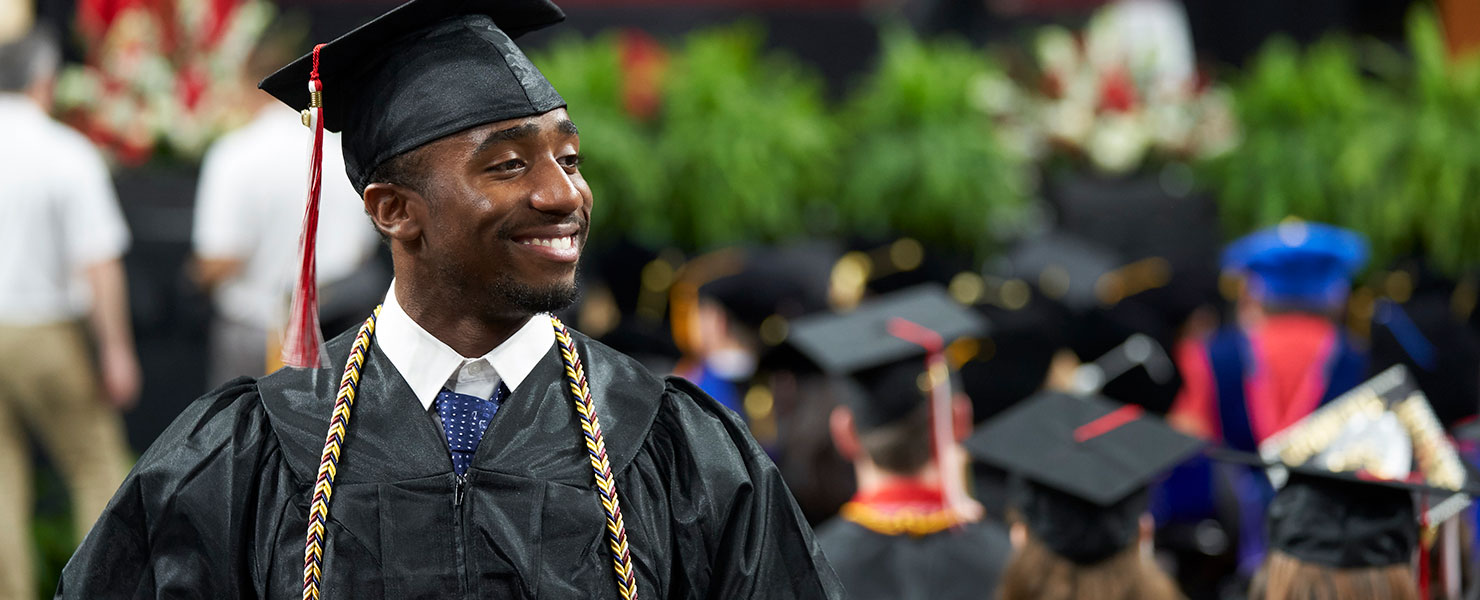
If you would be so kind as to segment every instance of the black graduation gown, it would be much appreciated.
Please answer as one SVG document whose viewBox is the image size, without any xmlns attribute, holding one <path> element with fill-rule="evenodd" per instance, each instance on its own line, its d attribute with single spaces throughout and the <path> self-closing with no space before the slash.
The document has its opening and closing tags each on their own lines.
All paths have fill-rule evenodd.
<svg viewBox="0 0 1480 600">
<path fill-rule="evenodd" d="M 328 520 L 321 589 L 327 599 L 410 598 L 618 598 L 604 517 L 557 344 L 497 412 L 478 448 L 459 501 L 446 443 L 405 382 L 378 347 L 372 344 L 342 451 Z M 57 598 L 301 598 L 307 510 L 341 371 L 286 369 L 257 380 L 238 378 L 191 404 L 141 458 L 64 570 Z M 738 417 L 680 378 L 659 378 L 625 356 L 575 333 L 603 428 L 643 598 L 842 598 L 841 588 L 777 471 Z M 344 364 L 353 330 L 328 344 L 333 364 Z"/>
<path fill-rule="evenodd" d="M 1000 575 L 1012 553 L 1006 531 L 994 521 L 984 520 L 964 525 L 960 528 L 922 536 L 882 534 L 840 517 L 835 517 L 817 528 L 817 536 L 827 558 L 852 600 L 981 600 L 995 598 Z"/>
</svg>

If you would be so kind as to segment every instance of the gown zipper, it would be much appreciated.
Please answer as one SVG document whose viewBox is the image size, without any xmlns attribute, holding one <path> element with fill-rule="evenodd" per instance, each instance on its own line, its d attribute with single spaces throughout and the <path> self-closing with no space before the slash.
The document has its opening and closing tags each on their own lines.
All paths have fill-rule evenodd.
<svg viewBox="0 0 1480 600">
<path fill-rule="evenodd" d="M 456 475 L 453 493 L 453 531 L 456 547 L 456 564 L 462 597 L 468 597 L 470 592 L 468 585 L 465 551 L 465 534 L 463 524 L 463 514 L 462 505 L 464 500 L 467 483 L 467 478 L 463 475 Z"/>
</svg>

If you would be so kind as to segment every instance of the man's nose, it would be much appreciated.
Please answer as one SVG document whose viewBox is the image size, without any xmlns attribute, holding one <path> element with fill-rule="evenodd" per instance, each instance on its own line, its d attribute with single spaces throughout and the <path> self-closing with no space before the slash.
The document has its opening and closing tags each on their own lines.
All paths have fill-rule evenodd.
<svg viewBox="0 0 1480 600">
<path fill-rule="evenodd" d="M 543 212 L 558 214 L 570 214 L 576 212 L 583 205 L 583 199 L 572 174 L 567 172 L 553 157 L 541 165 L 537 182 L 530 201 L 534 208 Z"/>
</svg>

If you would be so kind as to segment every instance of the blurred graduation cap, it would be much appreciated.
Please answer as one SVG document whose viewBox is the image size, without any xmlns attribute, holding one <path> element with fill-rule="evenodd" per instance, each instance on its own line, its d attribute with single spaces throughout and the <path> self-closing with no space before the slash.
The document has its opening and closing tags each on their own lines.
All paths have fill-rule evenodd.
<svg viewBox="0 0 1480 600">
<path fill-rule="evenodd" d="M 1307 562 L 1337 568 L 1375 567 L 1409 563 L 1418 544 L 1420 527 L 1411 491 L 1404 489 L 1301 472 L 1293 474 L 1285 486 L 1276 493 L 1267 510 L 1267 528 L 1270 547 Z"/>
<path fill-rule="evenodd" d="M 1335 307 L 1345 301 L 1353 277 L 1366 263 L 1369 253 L 1367 241 L 1359 233 L 1326 224 L 1289 219 L 1278 225 L 1264 229 L 1236 240 L 1224 251 L 1223 264 L 1225 270 L 1241 273 L 1247 277 L 1252 295 L 1261 302 L 1319 309 Z"/>
<path fill-rule="evenodd" d="M 622 239 L 587 252 L 587 268 L 583 269 L 585 291 L 582 295 L 579 326 L 583 332 L 620 351 L 638 358 L 648 365 L 673 362 L 679 358 L 679 353 L 668 328 L 668 298 L 681 255 L 675 250 L 659 251 Z"/>
<path fill-rule="evenodd" d="M 973 458 L 997 466 L 1027 481 L 1016 493 L 1016 504 L 1031 532 L 1053 551 L 1079 564 L 1092 564 L 1108 558 L 1132 544 L 1139 530 L 1139 518 L 1148 506 L 1147 486 L 1157 477 L 1198 452 L 1205 443 L 1176 431 L 1135 405 L 1120 405 L 1102 398 L 1049 391 L 1038 394 L 978 428 L 964 445 Z"/>
<path fill-rule="evenodd" d="M 511 40 L 519 35 L 563 21 L 564 13 L 549 0 L 412 0 L 296 60 L 263 80 L 259 87 L 302 113 L 312 136 L 309 195 L 300 244 L 300 265 L 284 347 L 284 364 L 297 367 L 327 367 L 319 325 L 314 254 L 324 131 L 341 131 L 346 173 L 358 190 L 368 184 L 376 168 L 392 158 L 446 136 L 484 124 L 540 114 L 566 105 L 561 97 Z"/>
<path fill-rule="evenodd" d="M 1258 455 L 1218 449 L 1208 453 L 1216 459 L 1265 467 L 1272 483 L 1279 487 L 1292 477 L 1316 477 L 1420 493 L 1424 499 L 1422 510 L 1429 523 L 1443 522 L 1469 505 L 1470 497 L 1480 492 L 1480 482 L 1455 450 L 1423 394 L 1406 368 L 1398 364 L 1351 390 L 1261 443 Z"/>
<path fill-rule="evenodd" d="M 1073 351 L 1080 361 L 1091 363 L 1106 359 L 1115 363 L 1128 347 L 1145 349 L 1147 341 L 1157 350 L 1145 356 L 1165 355 L 1164 348 L 1173 342 L 1182 317 L 1168 318 L 1160 308 L 1142 301 L 1147 293 L 1166 286 L 1171 280 L 1170 266 L 1163 260 L 1151 258 L 1126 263 L 1112 250 L 1069 233 L 1054 231 L 1019 243 L 1002 259 L 988 269 L 1008 284 L 1032 289 L 1033 303 L 1019 302 L 1026 310 L 997 310 L 991 316 L 1005 320 L 1003 329 L 1012 329 L 1007 323 L 1027 317 L 1034 329 L 1047 333 L 1041 337 L 1029 337 L 1017 343 L 1039 350 L 1043 341 L 1058 338 L 1060 345 L 1048 350 L 1049 354 L 1063 347 Z M 1090 390 L 1161 413 L 1169 406 L 1181 384 L 1174 367 L 1162 368 L 1162 360 L 1138 370 L 1139 361 L 1113 373 L 1102 369 L 1102 378 Z M 998 354 L 1012 353 L 1014 349 L 1001 347 Z"/>
<path fill-rule="evenodd" d="M 744 252 L 737 271 L 720 276 L 698 287 L 700 296 L 712 298 L 721 303 L 737 320 L 760 333 L 763 342 L 775 346 L 785 339 L 789 320 L 829 308 L 829 273 L 840 253 L 834 245 L 823 242 L 810 242 L 777 247 L 752 248 Z"/>
<path fill-rule="evenodd" d="M 851 394 L 847 405 L 853 410 L 857 427 L 864 430 L 892 423 L 910 414 L 929 399 L 933 385 L 949 386 L 951 382 L 940 373 L 927 373 L 929 356 L 942 354 L 946 346 L 959 340 L 984 336 L 989 329 L 985 318 L 951 298 L 941 286 L 928 284 L 873 298 L 849 312 L 811 315 L 792 322 L 788 343 L 826 374 L 847 376 L 859 384 L 860 394 Z"/>
</svg>

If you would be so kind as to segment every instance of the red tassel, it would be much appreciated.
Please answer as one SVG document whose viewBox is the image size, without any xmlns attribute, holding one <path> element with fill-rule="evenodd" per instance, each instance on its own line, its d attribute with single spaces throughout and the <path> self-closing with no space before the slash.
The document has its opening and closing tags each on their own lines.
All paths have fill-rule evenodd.
<svg viewBox="0 0 1480 600">
<path fill-rule="evenodd" d="M 939 333 L 906 319 L 897 317 L 890 320 L 886 327 L 890 335 L 922 347 L 927 354 L 925 362 L 927 375 L 931 382 L 930 399 L 932 407 L 933 457 L 941 479 L 942 491 L 946 506 L 962 523 L 976 521 L 980 516 L 980 508 L 965 491 L 963 479 L 964 465 L 960 464 L 955 448 L 953 409 L 953 396 L 950 386 L 944 340 Z"/>
<path fill-rule="evenodd" d="M 316 274 L 316 242 L 322 174 L 324 128 L 323 127 L 322 84 L 319 77 L 319 57 L 324 44 L 318 44 L 313 50 L 313 64 L 309 85 L 311 101 L 308 111 L 309 125 L 313 131 L 309 175 L 309 188 L 299 245 L 299 271 L 293 295 L 288 326 L 282 348 L 282 362 L 288 367 L 319 368 L 328 366 L 324 350 L 318 308 Z"/>
</svg>

